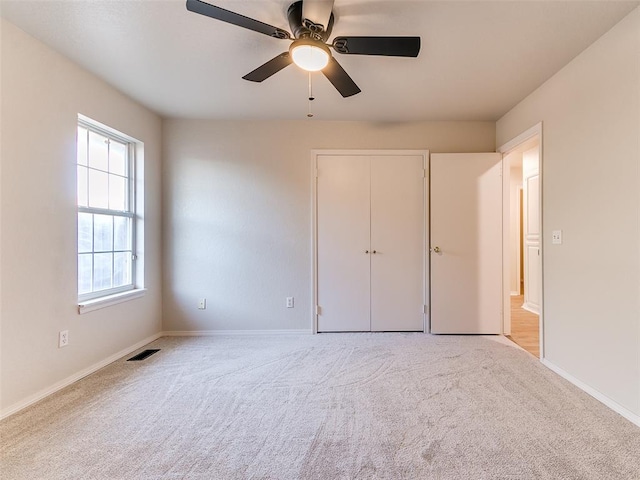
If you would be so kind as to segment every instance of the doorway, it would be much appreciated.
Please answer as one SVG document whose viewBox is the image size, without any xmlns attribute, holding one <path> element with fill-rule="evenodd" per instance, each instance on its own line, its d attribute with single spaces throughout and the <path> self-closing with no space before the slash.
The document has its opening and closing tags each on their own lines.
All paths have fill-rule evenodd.
<svg viewBox="0 0 640 480">
<path fill-rule="evenodd" d="M 541 181 L 542 129 L 540 123 L 498 149 L 503 156 L 503 287 L 504 335 L 538 358 L 543 358 L 542 285 L 542 222 Z"/>
</svg>

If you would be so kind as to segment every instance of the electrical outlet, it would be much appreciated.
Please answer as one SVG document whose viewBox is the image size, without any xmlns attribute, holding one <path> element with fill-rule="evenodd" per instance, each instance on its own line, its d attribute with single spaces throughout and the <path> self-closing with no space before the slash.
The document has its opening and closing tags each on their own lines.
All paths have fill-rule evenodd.
<svg viewBox="0 0 640 480">
<path fill-rule="evenodd" d="M 198 305 L 198 309 L 202 310 L 206 309 L 206 298 L 201 298 L 199 301 Z"/>
<path fill-rule="evenodd" d="M 67 346 L 69 342 L 69 332 L 68 330 L 64 330 L 59 332 L 59 348 L 61 348 Z"/>
<path fill-rule="evenodd" d="M 552 244 L 562 244 L 562 230 L 555 230 L 553 231 L 552 232 Z"/>
<path fill-rule="evenodd" d="M 286 297 L 286 307 L 289 308 L 294 308 L 294 297 Z"/>
</svg>

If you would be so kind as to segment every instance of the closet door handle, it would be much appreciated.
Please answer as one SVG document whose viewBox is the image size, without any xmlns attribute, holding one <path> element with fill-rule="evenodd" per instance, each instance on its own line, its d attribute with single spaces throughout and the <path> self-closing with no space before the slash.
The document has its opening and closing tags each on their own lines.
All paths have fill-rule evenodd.
<svg viewBox="0 0 640 480">
<path fill-rule="evenodd" d="M 365 250 L 365 254 L 369 254 L 369 251 L 367 250 Z"/>
<path fill-rule="evenodd" d="M 376 250 L 373 250 L 372 253 L 375 254 L 377 253 Z"/>
</svg>

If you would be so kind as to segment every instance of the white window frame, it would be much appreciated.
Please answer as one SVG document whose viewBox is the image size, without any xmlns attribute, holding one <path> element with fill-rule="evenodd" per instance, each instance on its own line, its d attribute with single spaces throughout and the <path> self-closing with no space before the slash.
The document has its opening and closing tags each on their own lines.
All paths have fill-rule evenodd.
<svg viewBox="0 0 640 480">
<path fill-rule="evenodd" d="M 133 139 L 89 119 L 80 115 L 76 126 L 86 129 L 90 132 L 94 132 L 109 139 L 126 145 L 128 174 L 128 188 L 129 194 L 127 210 L 122 211 L 78 205 L 76 219 L 80 213 L 100 214 L 130 218 L 132 256 L 130 276 L 130 283 L 126 285 L 82 294 L 78 294 L 79 313 L 82 313 L 140 296 L 144 292 L 144 288 L 136 291 L 137 295 L 131 295 L 136 288 L 136 267 L 137 255 L 136 232 L 137 217 L 136 212 L 136 150 L 137 142 Z M 76 232 L 76 246 L 80 233 Z M 92 248 L 92 258 L 95 253 Z M 78 164 L 76 157 L 76 169 Z"/>
</svg>

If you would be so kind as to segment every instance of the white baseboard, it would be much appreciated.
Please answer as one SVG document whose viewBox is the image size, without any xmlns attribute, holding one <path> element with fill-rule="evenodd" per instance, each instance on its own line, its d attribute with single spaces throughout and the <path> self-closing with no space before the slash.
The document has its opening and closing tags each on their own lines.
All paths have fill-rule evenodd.
<svg viewBox="0 0 640 480">
<path fill-rule="evenodd" d="M 634 413 L 596 390 L 592 387 L 586 384 L 546 359 L 542 359 L 541 362 L 544 365 L 579 388 L 631 422 L 640 427 L 640 416 Z"/>
<path fill-rule="evenodd" d="M 0 420 L 8 417 L 26 408 L 31 405 L 60 390 L 91 374 L 138 349 L 160 338 L 163 334 L 157 333 L 131 346 L 126 348 L 91 366 L 80 371 L 34 394 L 19 402 L 4 409 L 0 413 Z"/>
<path fill-rule="evenodd" d="M 293 329 L 291 330 L 221 330 L 187 331 L 166 331 L 162 332 L 162 336 L 219 336 L 242 335 L 246 336 L 249 335 L 310 335 L 313 333 L 311 329 Z"/>
<path fill-rule="evenodd" d="M 539 308 L 537 307 L 533 307 L 526 303 L 524 303 L 521 308 L 534 314 L 539 315 Z"/>
</svg>

